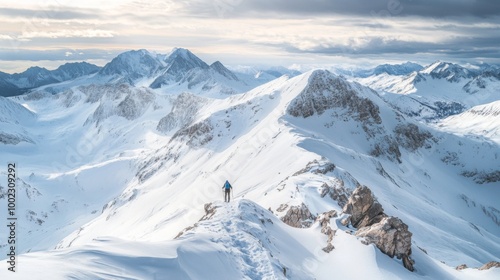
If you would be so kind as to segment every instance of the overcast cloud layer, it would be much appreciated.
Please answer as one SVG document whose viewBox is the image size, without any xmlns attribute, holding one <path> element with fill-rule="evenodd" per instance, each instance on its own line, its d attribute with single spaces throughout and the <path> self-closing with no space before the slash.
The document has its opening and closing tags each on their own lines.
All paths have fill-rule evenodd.
<svg viewBox="0 0 500 280">
<path fill-rule="evenodd" d="M 189 48 L 208 62 L 219 60 L 226 64 L 279 64 L 287 66 L 294 64 L 321 65 L 363 65 L 389 62 L 414 61 L 425 64 L 437 60 L 442 60 L 463 63 L 476 63 L 481 62 L 500 63 L 500 0 L 308 0 L 214 0 L 174 1 L 170 0 L 138 1 L 103 1 L 90 0 L 77 4 L 64 0 L 37 1 L 33 0 L 7 1 L 0 0 L 0 71 L 22 71 L 29 65 L 53 66 L 55 62 L 90 60 L 101 65 L 123 51 L 142 48 L 165 53 L 176 47 Z"/>
</svg>

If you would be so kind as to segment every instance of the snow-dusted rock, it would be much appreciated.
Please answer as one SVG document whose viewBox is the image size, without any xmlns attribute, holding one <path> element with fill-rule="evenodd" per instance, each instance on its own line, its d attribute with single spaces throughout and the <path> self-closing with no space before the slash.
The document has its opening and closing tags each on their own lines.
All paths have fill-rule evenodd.
<svg viewBox="0 0 500 280">
<path fill-rule="evenodd" d="M 364 244 L 373 244 L 378 247 L 381 251 L 391 257 L 396 257 L 403 260 L 403 264 L 408 270 L 413 271 L 413 261 L 410 257 L 411 253 L 411 239 L 412 233 L 408 230 L 408 226 L 398 218 L 394 217 L 388 217 L 383 211 L 381 204 L 376 201 L 372 194 L 371 190 L 365 186 L 360 186 L 355 189 L 343 211 L 351 215 L 349 219 L 352 225 L 357 228 L 356 236 L 364 238 Z"/>
<path fill-rule="evenodd" d="M 306 118 L 316 114 L 321 115 L 328 109 L 337 108 L 347 109 L 348 113 L 356 120 L 360 121 L 367 124 L 381 122 L 379 107 L 370 100 L 359 95 L 356 89 L 349 82 L 326 71 L 317 70 L 311 74 L 308 85 L 291 103 L 288 108 L 288 113 L 293 116 Z"/>
<path fill-rule="evenodd" d="M 350 218 L 350 222 L 354 227 L 359 228 L 369 226 L 382 220 L 386 216 L 383 212 L 383 207 L 374 198 L 371 191 L 368 187 L 364 186 L 360 186 L 355 189 L 344 208 L 343 207 L 343 212 L 351 215 Z"/>
<path fill-rule="evenodd" d="M 490 262 L 489 262 L 479 268 L 479 270 L 487 270 L 493 268 L 500 268 L 500 262 L 496 261 L 492 261 Z"/>
<path fill-rule="evenodd" d="M 360 228 L 356 233 L 356 236 L 364 238 L 364 244 L 374 244 L 384 253 L 391 257 L 396 257 L 403 260 L 403 264 L 408 270 L 413 271 L 413 262 L 410 258 L 411 252 L 411 239 L 412 233 L 408 230 L 408 226 L 398 218 L 394 217 L 384 217 L 381 221 L 370 226 Z"/>
<path fill-rule="evenodd" d="M 308 227 L 311 226 L 313 220 L 314 222 L 314 217 L 309 210 L 305 204 L 301 204 L 300 206 L 291 206 L 288 210 L 287 212 L 281 219 L 283 222 L 293 227 L 302 228 Z"/>
</svg>

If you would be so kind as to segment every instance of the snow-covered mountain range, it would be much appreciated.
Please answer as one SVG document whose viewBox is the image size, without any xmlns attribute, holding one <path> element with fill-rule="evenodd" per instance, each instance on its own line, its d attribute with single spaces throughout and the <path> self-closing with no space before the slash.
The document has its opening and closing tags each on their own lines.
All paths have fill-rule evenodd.
<svg viewBox="0 0 500 280">
<path fill-rule="evenodd" d="M 207 275 L 224 279 L 458 279 L 498 279 L 500 255 L 500 158 L 499 80 L 496 70 L 468 70 L 457 65 L 439 62 L 422 68 L 410 63 L 402 67 L 384 65 L 367 77 L 343 77 L 324 70 L 313 70 L 302 74 L 277 68 L 268 72 L 247 68 L 245 73 L 232 71 L 219 62 L 209 65 L 185 49 L 174 49 L 170 54 L 162 55 L 144 50 L 125 52 L 94 73 L 73 75 L 68 72 L 60 82 L 43 85 L 17 97 L 0 97 L 0 154 L 3 159 L 17 163 L 18 218 L 19 226 L 17 233 L 18 273 L 0 269 L 1 279 L 103 279 L 207 279 Z M 224 203 L 221 188 L 226 179 L 233 185 L 233 197 L 230 203 Z M 0 200 L 6 209 L 6 184 L 0 182 Z M 1 253 L 4 257 L 9 249 L 2 236 Z"/>
<path fill-rule="evenodd" d="M 100 69 L 98 66 L 84 62 L 78 63 L 67 63 L 54 70 L 50 71 L 44 68 L 38 67 L 32 67 L 21 73 L 9 74 L 0 72 L 0 95 L 5 97 L 18 95 L 24 93 L 29 90 L 35 88 L 45 85 L 57 83 L 73 79 L 95 73 Z"/>
</svg>

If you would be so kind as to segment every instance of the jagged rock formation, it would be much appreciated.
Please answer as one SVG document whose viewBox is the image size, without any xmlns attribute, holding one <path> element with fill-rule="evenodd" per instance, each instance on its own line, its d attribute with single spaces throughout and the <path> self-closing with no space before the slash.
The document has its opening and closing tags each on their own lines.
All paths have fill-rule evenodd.
<svg viewBox="0 0 500 280">
<path fill-rule="evenodd" d="M 500 268 L 500 262 L 496 261 L 493 261 L 489 262 L 477 269 L 482 270 L 487 270 L 493 268 Z"/>
<path fill-rule="evenodd" d="M 283 222 L 293 227 L 299 228 L 303 228 L 310 227 L 315 218 L 311 213 L 305 204 L 302 203 L 300 206 L 291 206 L 288 210 L 287 212 L 281 219 Z"/>
<path fill-rule="evenodd" d="M 317 221 L 319 221 L 321 228 L 321 232 L 326 235 L 327 235 L 328 239 L 327 240 L 327 246 L 321 249 L 327 253 L 331 252 L 335 248 L 332 243 L 334 237 L 336 233 L 336 230 L 333 230 L 330 225 L 330 219 L 338 216 L 336 211 L 335 210 L 331 210 L 331 211 L 326 212 L 317 217 Z"/>
<path fill-rule="evenodd" d="M 15 135 L 2 132 L 0 132 L 0 143 L 8 145 L 16 145 L 20 143 L 21 142 L 25 142 L 34 144 L 34 141 L 25 136 L 21 135 Z"/>
<path fill-rule="evenodd" d="M 341 78 L 333 76 L 329 71 L 317 71 L 310 76 L 309 84 L 297 98 L 292 101 L 287 110 L 289 114 L 295 117 L 301 117 L 306 118 L 316 114 L 321 115 L 327 110 L 334 108 L 345 108 L 354 119 L 363 123 L 363 129 L 368 130 L 367 126 L 374 124 L 380 124 L 381 120 L 379 107 L 373 102 L 367 98 L 360 97 L 353 85 L 350 84 Z M 373 95 L 378 95 L 374 91 Z"/>
<path fill-rule="evenodd" d="M 213 139 L 213 126 L 209 120 L 204 120 L 204 121 L 194 124 L 186 128 L 182 129 L 178 131 L 173 135 L 172 140 L 177 139 L 182 142 L 186 143 L 190 147 L 194 148 L 202 146 L 209 142 Z"/>
<path fill-rule="evenodd" d="M 372 225 L 379 222 L 387 216 L 383 211 L 383 207 L 374 198 L 371 191 L 368 187 L 364 186 L 360 186 L 355 189 L 344 208 L 343 207 L 343 212 L 351 215 L 349 219 L 351 224 L 356 228 L 360 228 Z"/>
<path fill-rule="evenodd" d="M 403 260 L 403 263 L 406 268 L 412 271 L 413 269 L 413 263 L 409 256 L 411 253 L 411 239 L 412 233 L 408 231 L 408 226 L 398 218 L 394 217 L 384 217 L 381 221 L 370 226 L 361 228 L 356 232 L 356 236 L 365 238 L 364 243 L 367 244 L 374 244 L 384 253 L 391 257 L 397 256 L 396 257 Z"/>
<path fill-rule="evenodd" d="M 373 244 L 378 247 L 381 251 L 391 257 L 396 257 L 403 260 L 403 264 L 408 270 L 413 271 L 413 261 L 410 257 L 411 253 L 411 239 L 412 233 L 408 230 L 408 226 L 398 218 L 387 216 L 383 211 L 383 207 L 375 200 L 370 189 L 365 186 L 358 186 L 349 199 L 343 210 L 344 213 L 351 214 L 347 221 L 357 228 L 356 236 L 364 238 L 363 244 Z"/>
<path fill-rule="evenodd" d="M 343 208 L 346 205 L 351 194 L 349 190 L 348 189 L 344 187 L 344 183 L 343 181 L 339 179 L 339 184 L 332 186 L 331 186 L 326 183 L 324 183 L 321 187 L 321 197 L 325 197 L 327 195 L 334 200 L 337 201 L 338 205 Z"/>
<path fill-rule="evenodd" d="M 396 127 L 394 131 L 399 144 L 406 149 L 412 152 L 420 148 L 425 146 L 428 139 L 432 138 L 432 134 L 429 132 L 420 130 L 418 126 L 410 123 L 405 125 L 401 124 Z M 428 144 L 427 147 L 431 147 Z"/>
</svg>

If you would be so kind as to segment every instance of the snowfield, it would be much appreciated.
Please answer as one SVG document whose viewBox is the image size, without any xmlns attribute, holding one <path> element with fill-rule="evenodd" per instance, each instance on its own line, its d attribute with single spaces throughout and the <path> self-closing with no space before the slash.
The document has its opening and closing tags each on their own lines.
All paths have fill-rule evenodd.
<svg viewBox="0 0 500 280">
<path fill-rule="evenodd" d="M 422 89 L 404 94 L 377 91 L 324 70 L 315 70 L 293 77 L 285 75 L 251 89 L 258 81 L 243 81 L 244 74 L 234 75 L 221 64 L 209 66 L 181 49 L 172 51 L 181 58 L 135 51 L 130 67 L 112 68 L 112 64 L 95 74 L 64 83 L 45 86 L 25 95 L 0 99 L 0 158 L 18 163 L 18 192 L 17 273 L 8 272 L 5 260 L 0 273 L 2 279 L 359 279 L 500 279 L 500 268 L 476 269 L 491 261 L 500 261 L 500 160 L 498 100 L 490 96 L 487 103 L 436 120 L 436 110 L 427 111 L 434 120 L 428 123 L 403 108 L 425 111 L 430 108 L 413 101 Z M 415 271 L 407 270 L 400 259 L 389 257 L 373 244 L 365 245 L 354 227 L 342 221 L 348 216 L 342 212 L 347 199 L 360 184 L 369 187 L 386 214 L 401 219 L 411 231 L 411 255 Z M 438 68 L 443 76 L 425 85 L 426 100 L 438 100 L 430 85 L 451 85 L 441 98 L 458 103 L 464 95 L 452 96 L 455 84 L 443 65 L 435 65 L 421 72 L 428 75 Z M 118 69 L 127 69 L 126 78 L 94 84 L 98 75 L 111 73 Z M 311 212 L 295 228 L 286 223 L 292 208 Z M 222 185 L 227 178 L 235 190 L 230 203 L 223 203 Z M 324 233 L 321 218 L 333 211 L 338 214 L 327 219 L 333 233 L 331 239 Z M 3 179 L 0 183 L 0 200 L 4 209 L 6 186 Z M 187 67 L 185 72 L 174 72 L 180 78 L 173 84 L 170 69 Z M 147 84 L 160 75 L 162 86 L 151 88 Z M 7 255 L 6 241 L 1 238 L 1 255 Z M 462 263 L 469 268 L 455 270 Z M 120 66 L 130 60 L 120 58 Z M 47 88 L 58 91 L 53 95 Z"/>
</svg>

